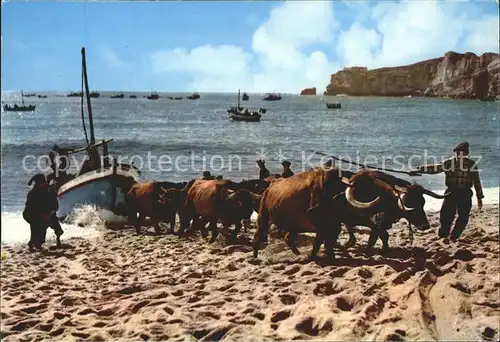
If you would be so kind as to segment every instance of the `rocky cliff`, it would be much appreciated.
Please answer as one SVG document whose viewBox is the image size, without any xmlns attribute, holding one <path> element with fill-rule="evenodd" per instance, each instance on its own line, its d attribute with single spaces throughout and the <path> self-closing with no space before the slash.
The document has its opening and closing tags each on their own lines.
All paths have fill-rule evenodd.
<svg viewBox="0 0 500 342">
<path fill-rule="evenodd" d="M 306 88 L 301 91 L 300 95 L 316 95 L 316 89 L 315 87 L 313 88 Z"/>
<path fill-rule="evenodd" d="M 500 84 L 500 58 L 498 54 L 488 53 L 478 56 L 473 53 L 462 54 L 454 52 L 447 52 L 444 57 L 432 59 L 410 65 L 369 70 L 363 67 L 344 68 L 343 70 L 331 75 L 330 83 L 325 91 L 325 95 L 345 94 L 356 96 L 429 96 L 491 100 L 499 96 Z"/>
</svg>

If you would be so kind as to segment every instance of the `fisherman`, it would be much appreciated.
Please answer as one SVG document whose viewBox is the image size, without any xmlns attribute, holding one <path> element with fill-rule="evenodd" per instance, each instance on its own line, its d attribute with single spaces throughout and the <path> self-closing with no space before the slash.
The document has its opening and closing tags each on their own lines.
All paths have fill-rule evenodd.
<svg viewBox="0 0 500 342">
<path fill-rule="evenodd" d="M 53 190 L 51 190 L 46 180 L 45 175 L 41 174 L 37 174 L 32 177 L 28 183 L 29 187 L 34 181 L 34 186 L 28 193 L 24 211 L 23 212 L 23 217 L 30 225 L 31 235 L 28 245 L 30 250 L 37 249 L 41 249 L 42 245 L 45 241 L 45 235 L 47 227 L 51 226 L 56 232 L 58 247 L 60 247 L 60 235 L 62 235 L 62 230 L 58 221 L 56 226 L 54 219 L 58 219 L 55 213 L 58 209 L 58 204 L 57 199 Z"/>
<path fill-rule="evenodd" d="M 61 184 L 65 182 L 67 178 L 68 160 L 68 152 L 71 150 L 65 149 L 61 149 L 58 145 L 54 145 L 49 153 L 49 157 L 51 164 L 52 173 L 47 176 L 47 183 L 51 185 L 51 180 L 57 189 Z"/>
<path fill-rule="evenodd" d="M 282 176 L 283 178 L 287 178 L 293 176 L 294 174 L 291 170 L 290 168 L 291 164 L 289 161 L 285 160 L 286 161 L 283 161 L 281 165 L 283 166 L 283 171 Z"/>
<path fill-rule="evenodd" d="M 213 180 L 215 179 L 214 175 L 213 177 L 209 171 L 204 171 L 203 174 L 203 178 L 201 179 L 206 180 Z"/>
<path fill-rule="evenodd" d="M 445 172 L 445 177 L 446 193 L 450 193 L 443 201 L 440 213 L 440 223 L 439 236 L 442 238 L 449 238 L 454 242 L 458 240 L 468 223 L 469 215 L 472 205 L 472 197 L 473 193 L 470 187 L 474 186 L 476 195 L 478 208 L 482 209 L 482 200 L 484 197 L 478 170 L 476 162 L 468 158 L 469 152 L 469 143 L 465 141 L 458 144 L 453 150 L 456 156 L 446 160 L 440 164 L 428 165 L 422 166 L 416 170 L 410 172 L 410 176 L 418 173 L 435 174 Z M 450 230 L 457 211 L 458 216 L 453 229 L 450 235 Z"/>
<path fill-rule="evenodd" d="M 259 179 L 264 179 L 270 176 L 270 172 L 269 171 L 265 166 L 265 161 L 263 160 L 257 160 L 256 162 L 259 168 Z"/>
</svg>

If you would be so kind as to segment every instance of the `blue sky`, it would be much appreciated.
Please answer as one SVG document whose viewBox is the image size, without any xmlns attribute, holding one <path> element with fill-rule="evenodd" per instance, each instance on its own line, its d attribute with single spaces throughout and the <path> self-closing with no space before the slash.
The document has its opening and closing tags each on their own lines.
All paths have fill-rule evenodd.
<svg viewBox="0 0 500 342">
<path fill-rule="evenodd" d="M 347 2 L 272 2 L 268 1 L 240 2 L 10 2 L 2 3 L 2 90 L 77 90 L 80 86 L 80 47 L 86 46 L 90 86 L 94 89 L 111 90 L 204 91 L 235 91 L 239 88 L 254 92 L 278 91 L 297 93 L 303 87 L 316 86 L 323 91 L 331 74 L 346 65 L 362 65 L 370 68 L 405 64 L 443 55 L 446 51 L 498 52 L 498 4 L 494 0 L 457 2 L 412 1 L 400 2 L 353 1 Z"/>
</svg>

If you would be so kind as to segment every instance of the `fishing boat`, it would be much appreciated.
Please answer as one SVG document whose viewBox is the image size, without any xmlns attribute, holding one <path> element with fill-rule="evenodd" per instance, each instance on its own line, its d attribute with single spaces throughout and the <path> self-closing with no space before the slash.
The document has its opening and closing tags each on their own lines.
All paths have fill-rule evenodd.
<svg viewBox="0 0 500 342">
<path fill-rule="evenodd" d="M 151 94 L 145 97 L 150 100 L 155 100 L 159 99 L 159 95 L 155 92 L 151 92 Z"/>
<path fill-rule="evenodd" d="M 82 122 L 87 145 L 81 148 L 69 150 L 65 152 L 68 156 L 81 152 L 86 152 L 86 160 L 75 175 L 69 175 L 65 177 L 57 177 L 55 181 L 59 205 L 58 218 L 63 219 L 77 207 L 86 204 L 94 205 L 99 208 L 107 209 L 119 215 L 126 215 L 124 196 L 133 184 L 139 181 L 140 171 L 133 165 L 117 162 L 116 158 L 111 159 L 108 153 L 108 145 L 113 139 L 104 140 L 97 142 L 95 137 L 90 96 L 87 75 L 85 48 L 82 48 L 82 74 L 85 93 L 82 88 L 81 106 Z M 83 92 L 86 98 L 90 135 L 90 140 L 88 139 L 85 121 Z M 102 159 L 99 151 L 99 147 L 102 147 Z"/>
<path fill-rule="evenodd" d="M 24 95 L 22 91 L 21 92 L 21 98 L 22 102 L 21 105 L 15 104 L 14 105 L 4 104 L 3 108 L 7 113 L 7 111 L 16 112 L 24 112 L 35 111 L 36 105 L 25 105 L 24 100 Z"/>
<path fill-rule="evenodd" d="M 282 99 L 281 95 L 279 94 L 266 94 L 268 95 L 264 98 L 262 99 L 265 101 L 277 101 Z"/>
<path fill-rule="evenodd" d="M 199 99 L 200 97 L 200 96 L 197 92 L 191 95 L 186 97 L 188 99 L 192 100 Z"/>
<path fill-rule="evenodd" d="M 115 99 L 116 98 L 122 99 L 124 98 L 124 94 L 123 93 L 119 93 L 121 94 L 113 95 L 109 98 Z"/>
<path fill-rule="evenodd" d="M 81 97 L 82 95 L 82 93 L 80 92 L 72 92 L 68 94 L 67 93 L 67 97 Z"/>
<path fill-rule="evenodd" d="M 238 101 L 237 106 L 234 106 L 227 109 L 227 110 L 230 120 L 235 121 L 255 122 L 259 122 L 261 118 L 262 114 L 261 113 L 254 110 L 250 110 L 247 108 L 240 107 L 240 90 L 238 90 Z"/>
<path fill-rule="evenodd" d="M 247 93 L 245 91 L 242 96 L 242 101 L 248 101 L 249 99 L 249 97 Z"/>
<path fill-rule="evenodd" d="M 339 102 L 336 102 L 332 103 L 326 103 L 326 107 L 329 109 L 339 109 L 341 108 L 341 104 Z"/>
<path fill-rule="evenodd" d="M 38 97 L 39 98 L 47 98 L 47 95 L 43 95 L 39 94 Z"/>
<path fill-rule="evenodd" d="M 94 92 L 92 92 L 88 95 L 92 98 L 98 98 L 100 97 L 100 93 L 98 92 L 92 91 Z"/>
<path fill-rule="evenodd" d="M 27 97 L 35 97 L 36 95 L 36 93 L 27 93 L 29 94 L 25 94 L 22 96 Z"/>
<path fill-rule="evenodd" d="M 135 95 L 130 95 L 129 98 L 133 98 L 134 99 L 138 97 Z"/>
</svg>

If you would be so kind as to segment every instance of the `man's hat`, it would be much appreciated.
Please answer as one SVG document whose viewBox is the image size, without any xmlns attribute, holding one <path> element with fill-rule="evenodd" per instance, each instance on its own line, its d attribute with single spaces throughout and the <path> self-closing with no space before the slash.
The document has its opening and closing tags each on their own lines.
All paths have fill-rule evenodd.
<svg viewBox="0 0 500 342">
<path fill-rule="evenodd" d="M 281 165 L 284 166 L 288 166 L 288 167 L 292 164 L 288 161 L 286 160 L 282 162 Z"/>
<path fill-rule="evenodd" d="M 455 146 L 456 147 L 452 150 L 455 152 L 461 151 L 468 152 L 469 150 L 469 143 L 465 141 L 464 141 Z"/>
<path fill-rule="evenodd" d="M 212 174 L 208 171 L 204 171 L 203 174 L 203 176 L 209 176 Z"/>
<path fill-rule="evenodd" d="M 46 179 L 44 174 L 37 174 L 33 176 L 28 183 L 29 187 L 34 181 L 35 185 L 37 184 L 46 183 Z"/>
</svg>

